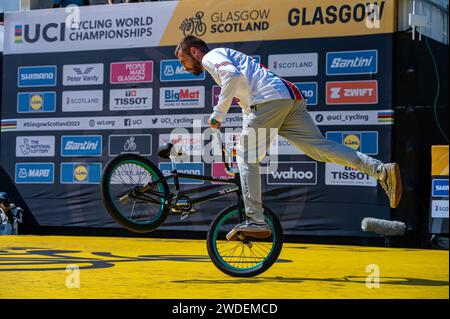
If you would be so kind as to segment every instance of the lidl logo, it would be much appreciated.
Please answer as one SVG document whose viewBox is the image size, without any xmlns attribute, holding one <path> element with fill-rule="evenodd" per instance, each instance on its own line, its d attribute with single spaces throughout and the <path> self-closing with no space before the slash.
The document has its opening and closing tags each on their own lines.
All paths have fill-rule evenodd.
<svg viewBox="0 0 450 319">
<path fill-rule="evenodd" d="M 61 141 L 61 156 L 101 156 L 102 152 L 102 136 L 95 135 L 93 136 L 62 136 Z"/>
<path fill-rule="evenodd" d="M 306 99 L 307 105 L 317 105 L 318 103 L 318 83 L 316 82 L 301 82 L 297 83 L 293 83 L 301 92 L 304 98 Z"/>
<path fill-rule="evenodd" d="M 15 182 L 25 184 L 54 184 L 54 163 L 16 163 L 15 168 Z"/>
<path fill-rule="evenodd" d="M 378 69 L 378 50 L 364 50 L 362 51 L 350 51 L 332 52 L 328 52 L 326 56 L 327 63 L 326 68 L 326 74 L 330 76 L 331 75 L 345 75 L 368 74 L 376 74 Z"/>
<path fill-rule="evenodd" d="M 57 68 L 53 65 L 54 66 L 36 66 L 18 67 L 18 87 L 35 87 L 52 86 L 56 86 L 56 79 L 57 77 L 56 72 Z"/>
<path fill-rule="evenodd" d="M 101 163 L 61 163 L 61 184 L 99 184 L 100 182 L 102 166 Z"/>
<path fill-rule="evenodd" d="M 204 175 L 204 163 L 178 163 L 176 166 L 178 173 L 181 173 L 195 175 Z M 165 176 L 169 175 L 172 170 L 172 163 L 159 163 L 159 168 Z M 180 178 L 179 180 L 180 184 L 203 184 L 204 182 L 203 180 L 199 180 L 186 178 Z M 173 178 L 168 181 L 169 184 L 173 184 Z"/>
<path fill-rule="evenodd" d="M 198 77 L 188 71 L 186 71 L 182 64 L 178 60 L 174 59 L 172 60 L 160 60 L 160 81 L 164 82 L 169 81 L 188 81 L 205 80 L 205 72 L 202 72 Z"/>
<path fill-rule="evenodd" d="M 374 155 L 378 154 L 378 132 L 326 132 L 326 139 L 331 140 L 344 145 L 362 153 L 369 155 Z"/>
<path fill-rule="evenodd" d="M 378 86 L 376 80 L 371 80 L 367 81 L 348 81 L 326 82 L 326 93 L 327 91 L 326 100 L 327 104 L 378 104 Z"/>
<path fill-rule="evenodd" d="M 36 112 L 34 113 L 45 112 L 56 112 L 56 92 L 33 92 L 27 93 L 21 92 L 23 93 L 18 93 L 17 98 L 17 113 L 31 113 Z"/>
</svg>

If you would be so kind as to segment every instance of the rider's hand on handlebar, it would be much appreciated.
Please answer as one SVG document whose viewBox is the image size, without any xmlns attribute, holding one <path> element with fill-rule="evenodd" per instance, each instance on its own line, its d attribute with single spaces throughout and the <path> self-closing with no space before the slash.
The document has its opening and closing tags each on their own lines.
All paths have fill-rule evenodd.
<svg viewBox="0 0 450 319">
<path fill-rule="evenodd" d="M 208 121 L 209 126 L 214 129 L 219 129 L 221 125 L 221 122 L 218 121 L 213 118 L 209 118 Z"/>
</svg>

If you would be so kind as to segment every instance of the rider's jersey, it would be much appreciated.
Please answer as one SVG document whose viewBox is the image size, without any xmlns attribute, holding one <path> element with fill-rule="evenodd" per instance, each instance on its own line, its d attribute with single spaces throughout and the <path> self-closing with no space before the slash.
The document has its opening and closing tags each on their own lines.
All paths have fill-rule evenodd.
<svg viewBox="0 0 450 319">
<path fill-rule="evenodd" d="M 217 84 L 221 87 L 221 91 L 218 102 L 212 115 L 216 120 L 221 121 L 228 111 L 234 98 L 236 98 L 244 113 L 249 112 L 250 106 L 269 101 L 280 99 L 303 99 L 302 95 L 298 88 L 290 82 L 278 76 L 260 64 L 253 58 L 241 52 L 227 48 L 217 48 L 210 51 L 203 57 L 202 62 L 203 67 L 211 74 Z"/>
</svg>

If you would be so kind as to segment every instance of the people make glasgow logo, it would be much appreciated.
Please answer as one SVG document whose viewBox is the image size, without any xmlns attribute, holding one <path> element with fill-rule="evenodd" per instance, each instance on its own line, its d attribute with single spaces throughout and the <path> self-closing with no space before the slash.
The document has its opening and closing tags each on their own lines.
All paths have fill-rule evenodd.
<svg viewBox="0 0 450 319">
<path fill-rule="evenodd" d="M 184 19 L 179 28 L 183 33 L 184 36 L 191 35 L 202 36 L 206 33 L 207 29 L 207 28 L 206 24 L 201 20 L 204 16 L 204 12 L 200 11 L 199 11 L 194 15 L 196 16 Z"/>
</svg>

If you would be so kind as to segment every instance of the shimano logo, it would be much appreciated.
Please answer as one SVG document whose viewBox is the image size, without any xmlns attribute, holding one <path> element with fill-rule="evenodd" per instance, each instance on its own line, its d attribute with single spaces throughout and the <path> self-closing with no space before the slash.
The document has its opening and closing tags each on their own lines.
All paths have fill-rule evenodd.
<svg viewBox="0 0 450 319">
<path fill-rule="evenodd" d="M 31 73 L 29 74 L 21 74 L 21 80 L 53 80 L 55 75 L 53 74 L 55 73 Z"/>
</svg>

